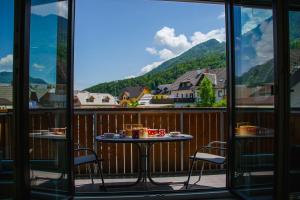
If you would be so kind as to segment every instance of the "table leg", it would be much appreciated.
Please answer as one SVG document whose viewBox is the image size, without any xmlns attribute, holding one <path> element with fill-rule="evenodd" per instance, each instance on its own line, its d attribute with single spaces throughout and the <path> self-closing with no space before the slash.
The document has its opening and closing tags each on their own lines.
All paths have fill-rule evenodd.
<svg viewBox="0 0 300 200">
<path fill-rule="evenodd" d="M 147 168 L 146 173 L 147 171 L 147 177 L 152 184 L 157 185 L 163 185 L 178 184 L 184 184 L 185 182 L 186 181 L 178 182 L 157 182 L 152 179 L 151 174 L 151 168 L 150 170 L 151 162 L 150 155 L 151 149 L 153 145 L 152 143 L 150 144 L 148 144 L 147 147 Z"/>
</svg>

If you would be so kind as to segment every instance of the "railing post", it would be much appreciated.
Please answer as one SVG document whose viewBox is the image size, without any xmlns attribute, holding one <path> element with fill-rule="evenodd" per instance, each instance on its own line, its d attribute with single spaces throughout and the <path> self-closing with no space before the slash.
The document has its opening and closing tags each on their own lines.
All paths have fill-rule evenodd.
<svg viewBox="0 0 300 200">
<path fill-rule="evenodd" d="M 218 112 L 220 113 L 220 140 L 223 141 L 224 141 L 225 137 L 224 139 L 224 117 L 225 113 L 222 111 Z M 221 151 L 221 155 L 224 156 L 225 154 L 225 152 L 223 151 Z M 224 169 L 224 165 L 221 165 L 221 169 Z M 223 148 L 223 143 L 222 146 Z"/>
<path fill-rule="evenodd" d="M 93 112 L 93 150 L 96 152 L 98 152 L 97 142 L 95 138 L 97 135 L 98 126 L 97 125 L 97 113 L 95 112 Z"/>
<path fill-rule="evenodd" d="M 181 147 L 180 149 L 181 161 L 181 171 L 183 171 L 183 142 L 180 143 Z M 183 132 L 183 125 L 184 127 L 183 122 L 183 116 L 184 118 L 183 113 L 182 111 L 180 114 L 180 130 L 182 134 Z"/>
</svg>

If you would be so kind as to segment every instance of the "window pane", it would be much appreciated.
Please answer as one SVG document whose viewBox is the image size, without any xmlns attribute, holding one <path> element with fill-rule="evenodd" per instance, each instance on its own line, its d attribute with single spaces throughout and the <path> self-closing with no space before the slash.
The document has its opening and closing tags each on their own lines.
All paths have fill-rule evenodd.
<svg viewBox="0 0 300 200">
<path fill-rule="evenodd" d="M 300 189 L 299 185 L 300 175 L 300 162 L 299 158 L 300 150 L 300 131 L 299 133 L 300 125 L 300 114 L 299 110 L 300 106 L 300 48 L 300 11 L 290 11 L 289 14 L 290 48 L 290 100 L 291 110 L 290 117 L 289 150 L 290 159 L 289 168 L 289 185 L 290 199 L 300 199 Z"/>
<path fill-rule="evenodd" d="M 33 191 L 40 190 L 47 191 L 64 192 L 68 190 L 67 179 L 67 168 L 69 160 L 67 157 L 66 123 L 67 101 L 66 103 L 67 91 L 67 47 L 68 1 L 49 1 L 52 3 L 36 3 L 32 0 L 31 15 L 30 38 L 30 68 L 29 91 L 30 125 L 29 123 L 30 165 L 31 171 L 30 175 Z"/>
<path fill-rule="evenodd" d="M 1 0 L 0 3 L 0 68 L 0 189 L 0 199 L 5 198 L 12 198 L 14 193 L 14 174 L 13 161 L 15 157 L 14 146 L 15 132 L 14 134 L 13 127 L 12 121 L 13 113 L 12 107 L 13 105 L 13 88 L 12 84 L 13 80 L 13 58 L 14 16 L 14 0 Z"/>
<path fill-rule="evenodd" d="M 249 7 L 234 6 L 234 20 L 235 28 L 234 32 L 235 40 L 235 82 L 236 124 L 234 145 L 235 151 L 235 156 L 234 186 L 241 195 L 255 199 L 257 195 L 272 195 L 273 173 L 273 162 L 274 110 L 274 97 L 273 90 L 274 82 L 273 39 L 273 28 L 272 9 L 253 8 Z"/>
</svg>

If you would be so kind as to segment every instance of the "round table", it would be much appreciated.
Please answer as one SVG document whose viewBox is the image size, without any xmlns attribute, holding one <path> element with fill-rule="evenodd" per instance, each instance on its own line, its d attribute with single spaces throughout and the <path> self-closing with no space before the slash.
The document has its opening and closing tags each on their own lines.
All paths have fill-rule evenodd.
<svg viewBox="0 0 300 200">
<path fill-rule="evenodd" d="M 131 143 L 137 145 L 139 152 L 140 164 L 138 178 L 136 182 L 132 185 L 135 185 L 142 181 L 143 183 L 147 183 L 147 178 L 153 184 L 162 184 L 156 182 L 151 178 L 150 167 L 151 166 L 150 161 L 150 152 L 152 145 L 156 143 L 167 142 L 178 142 L 189 141 L 193 139 L 193 136 L 186 134 L 180 134 L 176 136 L 172 136 L 168 134 L 164 135 L 166 136 L 142 138 L 135 139 L 130 137 L 116 137 L 112 138 L 106 137 L 102 135 L 96 137 L 96 141 L 104 143 Z"/>
</svg>

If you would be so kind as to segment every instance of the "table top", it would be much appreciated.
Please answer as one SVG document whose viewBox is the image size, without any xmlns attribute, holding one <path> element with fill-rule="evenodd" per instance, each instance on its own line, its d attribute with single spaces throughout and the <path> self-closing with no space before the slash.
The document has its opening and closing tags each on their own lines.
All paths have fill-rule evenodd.
<svg viewBox="0 0 300 200">
<path fill-rule="evenodd" d="M 165 134 L 167 135 L 161 137 L 157 136 L 155 137 L 141 138 L 135 139 L 131 137 L 115 137 L 113 138 L 105 137 L 102 135 L 96 137 L 96 139 L 98 142 L 111 143 L 145 143 L 164 142 L 169 142 L 184 141 L 188 141 L 193 139 L 193 136 L 191 135 L 185 134 L 181 134 L 177 136 L 172 136 L 169 134 Z"/>
<path fill-rule="evenodd" d="M 264 134 L 260 135 L 254 134 L 243 134 L 245 135 L 236 134 L 235 137 L 239 139 L 251 139 L 251 138 L 255 139 L 259 139 L 262 138 L 260 139 L 267 138 L 274 138 L 274 135 L 272 134 Z"/>
<path fill-rule="evenodd" d="M 65 140 L 66 138 L 66 136 L 64 135 L 57 135 L 53 133 L 49 132 L 45 133 L 31 133 L 29 134 L 31 138 L 40 139 L 56 140 Z"/>
</svg>

